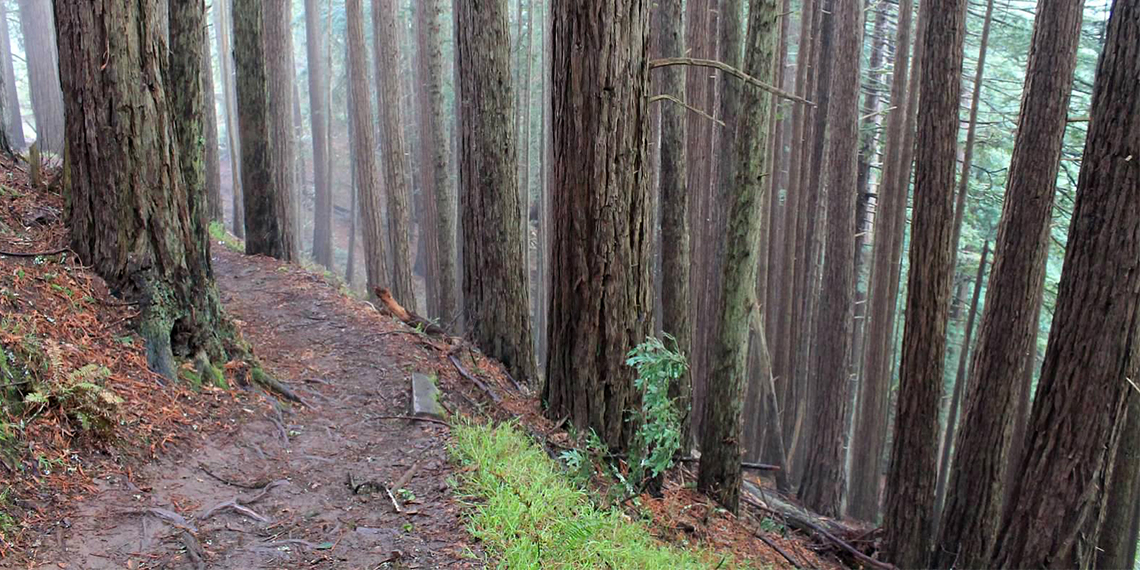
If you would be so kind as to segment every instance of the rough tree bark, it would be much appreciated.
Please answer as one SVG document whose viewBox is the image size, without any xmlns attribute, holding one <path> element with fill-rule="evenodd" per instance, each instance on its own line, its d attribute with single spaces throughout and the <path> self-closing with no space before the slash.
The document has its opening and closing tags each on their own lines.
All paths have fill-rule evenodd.
<svg viewBox="0 0 1140 570">
<path fill-rule="evenodd" d="M 418 304 L 414 293 L 412 263 L 409 246 L 411 224 L 409 207 L 410 191 L 408 185 L 407 148 L 400 110 L 403 92 L 399 69 L 399 55 L 397 44 L 400 33 L 396 26 L 396 0 L 372 0 L 375 78 L 377 83 L 379 114 L 381 129 L 381 151 L 384 155 L 383 164 L 385 188 L 388 198 L 388 228 L 391 252 L 393 258 L 391 291 L 399 302 L 415 312 Z"/>
<path fill-rule="evenodd" d="M 435 282 L 428 285 L 428 315 L 437 316 L 444 325 L 452 322 L 456 317 L 455 229 L 454 192 L 448 172 L 449 146 L 446 140 L 442 85 L 442 59 L 440 43 L 440 0 L 423 0 L 415 4 L 417 58 L 416 74 L 416 97 L 418 108 L 420 146 L 421 190 L 424 194 L 424 212 L 419 224 L 427 226 L 427 232 L 421 232 L 427 248 L 430 268 L 429 275 L 435 275 Z"/>
<path fill-rule="evenodd" d="M 894 563 L 901 568 L 926 567 L 931 537 L 937 468 L 938 409 L 941 389 L 954 252 L 952 240 L 956 151 L 965 22 L 965 0 L 940 0 L 928 5 L 928 27 L 925 34 L 925 60 L 922 70 L 915 181 L 915 193 L 907 299 L 900 373 L 900 384 L 884 517 L 885 548 Z"/>
<path fill-rule="evenodd" d="M 319 0 L 305 0 L 306 49 L 308 72 L 308 92 L 312 140 L 314 188 L 315 199 L 313 215 L 314 221 L 312 256 L 317 263 L 329 269 L 333 268 L 332 209 L 332 199 L 328 121 L 330 108 L 329 93 L 327 88 L 328 74 L 321 49 L 326 43 L 319 17 Z"/>
<path fill-rule="evenodd" d="M 854 261 L 855 208 L 858 189 L 856 164 L 859 141 L 858 111 L 863 30 L 862 7 L 857 2 L 841 1 L 834 5 L 832 44 L 840 59 L 834 68 L 827 115 L 830 123 L 825 264 L 823 270 L 822 297 L 817 317 L 816 380 L 812 407 L 815 423 L 812 442 L 809 446 L 799 496 L 806 506 L 825 516 L 839 517 L 846 488 L 846 456 L 850 384 L 849 371 L 855 282 Z"/>
<path fill-rule="evenodd" d="M 237 111 L 235 81 L 233 71 L 233 59 L 230 44 L 231 21 L 230 12 L 231 0 L 218 0 L 215 4 L 217 9 L 215 27 L 217 31 L 217 41 L 225 104 L 226 126 L 231 174 L 232 233 L 239 238 L 244 238 L 244 209 L 241 184 L 241 158 L 239 129 L 236 115 Z"/>
<path fill-rule="evenodd" d="M 272 179 L 271 186 L 276 194 L 275 202 L 277 231 L 281 237 L 281 255 L 273 255 L 283 260 L 291 260 L 297 258 L 298 250 L 295 238 L 296 200 L 294 168 L 296 159 L 294 142 L 292 92 L 295 81 L 292 54 L 291 3 L 271 0 L 263 4 L 262 37 L 268 100 L 269 150 L 269 168 Z M 241 112 L 238 119 L 244 121 L 245 113 Z M 239 111 L 243 110 L 239 101 Z"/>
<path fill-rule="evenodd" d="M 974 283 L 974 287 L 965 327 L 964 337 L 959 353 L 958 365 L 946 425 L 941 441 L 939 467 L 936 491 L 935 521 L 940 520 L 945 498 L 945 491 L 948 478 L 960 407 L 968 377 L 968 367 L 972 336 L 980 295 L 984 282 L 986 263 L 989 251 L 989 240 L 984 243 Z"/>
<path fill-rule="evenodd" d="M 1116 455 L 1115 464 L 1108 489 L 1109 496 L 1097 546 L 1096 568 L 1125 568 L 1130 569 L 1134 567 L 1134 552 L 1130 551 L 1137 544 L 1137 536 L 1133 531 L 1133 521 L 1139 490 L 1137 475 L 1140 471 L 1140 396 L 1130 390 L 1127 396 L 1127 416 Z"/>
<path fill-rule="evenodd" d="M 8 25 L 6 2 L 0 2 L 0 21 L 5 23 L 0 29 L 0 73 L 2 73 L 3 87 L 0 91 L 0 95 L 3 99 L 3 115 L 4 127 L 10 144 L 17 150 L 22 150 L 28 146 L 24 137 L 22 113 L 16 84 Z"/>
<path fill-rule="evenodd" d="M 1116 0 L 1113 6 L 1094 84 L 1090 118 L 1065 257 L 1050 334 L 1023 454 L 994 552 L 987 565 L 995 567 L 1086 567 L 1092 561 L 1097 534 L 1086 535 L 1086 519 L 1102 516 L 1107 486 L 1125 417 L 1126 392 L 1133 389 L 1125 379 L 1135 377 L 1140 363 L 1137 336 L 1140 331 L 1140 204 L 1134 193 L 1140 182 L 1140 161 L 1126 159 L 1140 148 L 1140 32 L 1140 3 Z"/>
<path fill-rule="evenodd" d="M 359 216 L 362 222 L 362 230 L 367 286 L 370 295 L 379 287 L 386 286 L 388 277 L 386 265 L 380 189 L 378 183 L 368 81 L 366 45 L 364 39 L 361 0 L 346 0 L 348 68 L 347 72 L 350 91 L 349 102 L 352 140 L 351 149 Z"/>
<path fill-rule="evenodd" d="M 266 51 L 263 39 L 263 12 L 261 2 L 254 0 L 233 0 L 233 32 L 236 75 L 237 111 L 241 142 L 244 220 L 246 232 L 245 251 L 249 255 L 262 254 L 284 260 L 291 260 L 294 249 L 290 223 L 291 204 L 287 189 L 278 185 L 278 179 L 274 174 L 274 150 Z"/>
<path fill-rule="evenodd" d="M 201 66 L 201 79 L 203 102 L 205 106 L 203 118 L 205 122 L 204 126 L 206 179 L 207 213 L 209 221 L 224 222 L 224 211 L 221 194 L 220 149 L 218 130 L 218 120 L 210 44 L 209 28 L 204 21 L 201 31 L 203 45 L 201 49 L 204 60 Z"/>
<path fill-rule="evenodd" d="M 214 363 L 224 362 L 234 340 L 234 331 L 224 315 L 213 280 L 209 252 L 200 137 L 202 38 L 204 3 L 200 0 L 173 1 L 174 15 L 169 67 L 156 0 L 124 3 L 97 0 L 83 3 L 59 2 L 54 5 L 59 31 L 62 87 L 66 90 L 68 149 L 71 182 L 67 213 L 73 250 L 126 299 L 138 301 L 141 307 L 139 330 L 146 342 L 149 367 L 169 378 L 176 376 L 176 358 L 205 356 Z"/>
<path fill-rule="evenodd" d="M 485 353 L 502 361 L 511 375 L 521 382 L 536 385 L 538 380 L 531 338 L 531 326 L 520 217 L 515 139 L 511 135 L 513 114 L 513 91 L 510 84 L 508 14 L 507 0 L 474 0 L 455 4 L 457 23 L 460 114 L 460 191 L 463 243 L 463 292 L 467 323 L 473 340 Z"/>
<path fill-rule="evenodd" d="M 1055 182 L 1058 174 L 1080 34 L 1084 0 L 1040 4 L 1036 16 L 1017 131 L 995 248 L 995 255 L 973 360 L 962 424 L 957 436 L 935 562 L 941 567 L 984 567 L 994 540 L 1002 510 L 1003 489 L 1016 394 L 1038 325 L 1034 309 L 1046 267 Z"/>
<path fill-rule="evenodd" d="M 688 134 L 686 110 L 678 105 L 663 102 L 661 111 L 660 162 L 659 184 L 661 216 L 661 240 L 662 274 L 667 277 L 662 280 L 661 295 L 663 312 L 661 318 L 663 331 L 676 339 L 678 351 L 687 356 L 692 355 L 692 335 L 689 279 L 691 263 L 689 221 L 689 191 L 687 185 L 687 154 Z M 682 4 L 681 0 L 661 0 L 658 12 L 659 45 L 662 57 L 679 57 L 685 54 Z M 675 402 L 681 414 L 682 447 L 686 448 L 692 439 L 691 378 L 687 372 L 670 387 L 669 395 Z M 685 68 L 681 66 L 668 66 L 657 71 L 663 93 L 680 98 L 686 91 Z"/>
<path fill-rule="evenodd" d="M 896 183 L 903 145 L 903 129 L 909 113 L 906 90 L 908 82 L 910 45 L 913 4 L 912 0 L 902 0 L 899 8 L 894 66 L 889 103 L 895 108 L 888 115 L 882 175 L 877 198 L 872 255 L 872 277 L 869 289 L 869 320 L 865 342 L 863 374 L 860 384 L 852 444 L 858 447 L 852 454 L 850 493 L 847 515 L 867 521 L 875 521 L 879 515 L 881 463 L 886 442 L 887 408 L 890 380 L 887 344 L 892 336 L 892 322 L 887 316 L 895 300 L 891 294 L 891 258 L 895 240 L 902 238 L 894 233 L 895 219 L 905 214 L 906 188 Z"/>
<path fill-rule="evenodd" d="M 64 110 L 60 80 L 56 39 L 56 29 L 53 18 L 51 0 L 19 0 L 20 21 L 24 40 L 30 94 L 36 125 L 36 142 L 40 150 L 62 156 L 64 142 Z"/>
<path fill-rule="evenodd" d="M 769 94 L 753 89 L 736 93 L 742 99 L 736 136 L 725 140 L 734 140 L 733 160 L 724 165 L 731 175 L 726 181 L 728 214 L 726 247 L 721 282 L 724 288 L 718 310 L 716 342 L 708 387 L 708 398 L 701 437 L 702 451 L 698 476 L 698 488 L 714 497 L 731 512 L 738 511 L 741 476 L 742 444 L 742 398 L 747 372 L 749 327 L 759 306 L 756 294 L 756 271 L 761 248 L 761 220 L 766 214 L 761 207 L 768 184 L 766 180 Z M 773 72 L 777 32 L 778 5 L 776 0 L 752 0 L 750 5 L 745 70 L 747 74 L 769 83 Z M 763 327 L 756 326 L 759 339 L 763 344 Z"/>
<path fill-rule="evenodd" d="M 625 450 L 635 428 L 624 413 L 639 400 L 633 389 L 634 370 L 624 364 L 626 353 L 651 333 L 651 293 L 647 158 L 648 2 L 641 0 L 558 0 L 554 3 L 552 82 L 554 157 L 552 204 L 551 299 L 547 380 L 544 396 L 549 406 L 546 414 L 557 418 L 567 414 L 578 429 L 594 429 L 611 450 Z"/>
</svg>

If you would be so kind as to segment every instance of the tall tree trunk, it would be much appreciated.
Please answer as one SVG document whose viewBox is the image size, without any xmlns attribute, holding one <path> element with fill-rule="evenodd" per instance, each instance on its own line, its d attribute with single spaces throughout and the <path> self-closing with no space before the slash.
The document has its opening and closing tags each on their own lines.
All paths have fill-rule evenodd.
<svg viewBox="0 0 1140 570">
<path fill-rule="evenodd" d="M 569 414 L 573 424 L 582 430 L 594 429 L 611 450 L 624 451 L 635 428 L 624 414 L 640 400 L 633 389 L 633 369 L 625 365 L 625 355 L 651 332 L 651 292 L 647 163 L 648 3 L 642 0 L 556 0 L 554 4 L 552 82 L 554 157 L 551 271 L 552 288 L 547 382 L 544 392 L 551 418 Z"/>
<path fill-rule="evenodd" d="M 547 347 L 550 286 L 549 278 L 550 228 L 551 230 L 549 199 L 552 146 L 550 137 L 551 107 L 551 98 L 549 93 L 550 75 L 550 27 L 551 14 L 549 2 L 543 2 L 543 38 L 541 74 L 542 90 L 541 95 L 542 109 L 541 146 L 538 219 L 538 232 L 539 240 L 537 256 L 537 275 L 538 281 L 534 312 L 535 317 L 536 358 L 539 372 L 544 374 L 547 358 Z"/>
<path fill-rule="evenodd" d="M 898 401 L 891 460 L 888 476 L 884 523 L 886 551 L 900 568 L 925 567 L 929 554 L 937 473 L 938 406 L 941 394 L 951 282 L 954 270 L 953 215 L 958 115 L 965 29 L 965 0 L 945 0 L 930 6 L 925 40 L 925 60 L 922 71 L 918 137 L 916 148 L 916 181 L 907 298 Z"/>
<path fill-rule="evenodd" d="M 1040 324 L 1044 301 L 1045 286 L 1038 288 L 1038 294 L 1034 311 L 1033 322 L 1037 323 L 1026 360 L 1022 369 L 1016 395 L 1016 407 L 1011 435 L 1010 450 L 1007 456 L 1006 480 L 1004 488 L 1005 496 L 1004 505 L 1008 505 L 1010 493 L 1015 483 L 1016 467 L 1020 462 L 1023 451 L 1029 417 L 1031 409 L 1031 404 L 1034 375 L 1037 369 L 1037 348 L 1040 335 Z M 1042 273 L 1041 278 L 1045 279 L 1046 275 Z"/>
<path fill-rule="evenodd" d="M 51 0 L 18 0 L 21 28 L 23 34 L 31 100 L 36 123 L 36 140 L 40 150 L 61 156 L 64 143 L 64 112 L 57 53 L 56 32 L 53 17 Z"/>
<path fill-rule="evenodd" d="M 529 249 L 530 231 L 529 221 L 530 183 L 531 109 L 532 55 L 534 12 L 534 0 L 529 0 L 527 4 L 527 19 L 525 37 L 521 39 L 519 47 L 521 60 L 520 71 L 518 118 L 522 121 L 519 143 L 519 159 L 521 222 L 523 235 L 524 257 L 524 267 L 528 285 L 530 281 L 531 272 L 529 267 L 530 259 Z"/>
<path fill-rule="evenodd" d="M 1129 551 L 1137 544 L 1137 536 L 1133 529 L 1133 519 L 1138 497 L 1138 474 L 1140 470 L 1140 396 L 1129 390 L 1127 397 L 1127 416 L 1116 455 L 1115 464 L 1108 489 L 1108 499 L 1097 545 L 1098 551 L 1095 556 L 1097 568 L 1125 568 L 1130 569 L 1134 567 L 1134 552 Z"/>
<path fill-rule="evenodd" d="M 124 297 L 141 303 L 139 331 L 147 344 L 148 365 L 170 379 L 176 375 L 175 357 L 186 358 L 203 354 L 215 363 L 225 362 L 235 333 L 222 311 L 210 264 L 201 145 L 201 74 L 205 4 L 199 0 L 175 1 L 169 67 L 155 0 L 127 3 L 97 1 L 80 3 L 57 1 L 55 15 L 59 28 L 62 86 L 66 92 L 70 184 L 67 214 L 74 251 Z M 100 140 L 97 146 L 82 142 Z"/>
<path fill-rule="evenodd" d="M 214 84 L 209 29 L 204 20 L 201 32 L 203 45 L 201 49 L 203 60 L 201 67 L 201 81 L 204 107 L 203 111 L 205 148 L 205 188 L 207 199 L 207 214 L 209 220 L 224 223 L 224 211 L 221 194 L 220 149 L 215 88 Z"/>
<path fill-rule="evenodd" d="M 468 325 L 475 343 L 488 355 L 500 359 L 512 376 L 522 382 L 538 385 L 533 349 L 520 219 L 515 139 L 510 136 L 513 113 L 513 92 L 510 84 L 508 14 L 506 0 L 489 0 L 477 6 L 467 2 L 456 2 L 457 19 L 460 114 L 460 190 L 463 242 L 463 292 Z"/>
<path fill-rule="evenodd" d="M 244 238 L 244 209 L 241 184 L 241 158 L 239 128 L 238 126 L 235 81 L 233 70 L 233 56 L 230 48 L 231 16 L 232 0 L 217 0 L 216 5 L 217 9 L 215 27 L 217 31 L 217 39 L 225 105 L 226 125 L 231 176 L 232 233 L 239 238 Z"/>
<path fill-rule="evenodd" d="M 330 105 L 327 86 L 329 70 L 325 66 L 321 51 L 326 42 L 319 18 L 319 0 L 305 0 L 306 44 L 310 128 L 312 137 L 313 167 L 315 201 L 313 213 L 314 219 L 312 254 L 317 263 L 329 269 L 333 268 L 332 199 L 328 121 Z"/>
<path fill-rule="evenodd" d="M 0 73 L 2 73 L 2 88 L 0 95 L 3 99 L 3 122 L 9 143 L 17 150 L 22 150 L 27 147 L 23 129 L 23 118 L 15 78 L 8 24 L 6 2 L 0 2 L 0 22 L 4 22 L 0 29 Z"/>
<path fill-rule="evenodd" d="M 1086 524 L 1103 516 L 1105 492 L 1113 472 L 1114 459 L 1126 417 L 1126 394 L 1132 389 L 1124 379 L 1135 378 L 1140 364 L 1137 336 L 1140 331 L 1140 202 L 1135 199 L 1135 189 L 1140 186 L 1140 163 L 1123 159 L 1140 149 L 1140 67 L 1135 56 L 1140 49 L 1140 3 L 1115 0 L 1109 20 L 1106 41 L 1098 63 L 1084 153 L 1049 339 L 1016 483 L 1010 497 L 1011 507 L 1003 518 L 994 553 L 987 565 L 1005 567 L 1089 566 L 1094 554 L 1099 524 Z"/>
<path fill-rule="evenodd" d="M 393 295 L 408 308 L 415 310 L 417 303 L 413 286 L 412 263 L 409 247 L 411 225 L 409 207 L 410 190 L 408 184 L 407 150 L 400 110 L 403 93 L 399 69 L 399 54 L 397 43 L 400 33 L 396 26 L 396 0 L 373 0 L 372 5 L 376 75 L 381 133 L 385 187 L 388 198 L 388 228 L 393 259 L 391 290 Z"/>
<path fill-rule="evenodd" d="M 821 305 L 817 317 L 816 380 L 812 409 L 816 424 L 808 452 L 799 496 L 806 506 L 826 516 L 839 516 L 846 487 L 846 449 L 848 428 L 850 351 L 855 283 L 854 274 L 854 246 L 859 120 L 860 64 L 863 34 L 862 7 L 855 2 L 840 1 L 834 8 L 834 15 L 825 17 L 824 22 L 834 19 L 834 25 L 824 24 L 823 29 L 834 27 L 831 43 L 840 57 L 832 76 L 827 116 L 830 122 L 826 243 Z"/>
<path fill-rule="evenodd" d="M 1057 178 L 1080 35 L 1083 0 L 1043 4 L 1038 11 L 1031 46 L 1019 122 L 995 248 L 994 265 L 990 278 L 968 389 L 962 429 L 958 432 L 935 562 L 944 569 L 956 564 L 972 568 L 986 565 L 1002 512 L 1003 487 L 1016 393 L 1038 325 L 1034 310 L 1046 265 L 1055 182 Z"/>
<path fill-rule="evenodd" d="M 262 39 L 264 43 L 265 71 L 268 90 L 268 112 L 271 186 L 276 194 L 275 201 L 277 230 L 281 236 L 281 255 L 273 255 L 284 260 L 296 259 L 298 251 L 295 236 L 296 220 L 294 176 L 295 151 L 294 146 L 292 91 L 295 78 L 292 60 L 291 2 L 270 1 L 263 4 Z M 245 115 L 243 111 L 239 116 L 244 123 Z"/>
<path fill-rule="evenodd" d="M 968 367 L 972 336 L 981 291 L 983 287 L 987 257 L 989 252 L 989 240 L 984 243 L 974 283 L 974 287 L 965 327 L 964 337 L 960 350 L 952 397 L 941 442 L 938 476 L 936 487 L 936 497 L 935 520 L 940 520 L 944 505 L 946 485 L 950 470 L 950 465 L 961 401 L 968 379 Z"/>
<path fill-rule="evenodd" d="M 270 114 L 275 110 L 271 106 L 267 65 L 266 46 L 263 40 L 263 15 L 261 2 L 254 0 L 234 0 L 233 17 L 234 57 L 237 69 L 236 86 L 242 157 L 242 173 L 246 235 L 245 248 L 247 255 L 262 254 L 284 260 L 291 260 L 294 249 L 292 234 L 290 230 L 290 198 L 287 188 L 279 185 L 279 177 L 274 174 L 276 154 L 274 147 Z"/>
<path fill-rule="evenodd" d="M 367 65 L 367 49 L 364 38 L 361 0 L 346 0 L 348 66 L 347 73 L 350 91 L 349 98 L 352 160 L 362 229 L 368 295 L 374 294 L 376 288 L 385 286 L 388 279 L 385 255 L 385 239 L 383 231 L 381 193 L 378 184 Z"/>
<path fill-rule="evenodd" d="M 415 3 L 415 31 L 416 51 L 414 88 L 418 137 L 418 153 L 420 209 L 418 220 L 420 231 L 420 248 L 424 255 L 426 307 L 429 317 L 440 317 L 441 289 L 438 217 L 438 200 L 436 196 L 435 155 L 444 143 L 432 128 L 442 128 L 441 119 L 435 113 L 443 110 L 432 106 L 442 101 L 431 99 L 439 88 L 438 77 L 440 55 L 438 41 L 438 7 L 435 1 Z M 433 63 L 437 66 L 433 77 L 432 67 Z"/>
<path fill-rule="evenodd" d="M 869 290 L 869 309 L 862 378 L 860 382 L 853 442 L 857 447 L 852 455 L 852 474 L 848 514 L 861 520 L 875 521 L 879 515 L 881 470 L 889 414 L 888 399 L 890 388 L 890 347 L 893 336 L 893 321 L 889 316 L 896 299 L 891 293 L 893 277 L 892 256 L 902 236 L 895 232 L 897 218 L 905 217 L 907 185 L 898 184 L 905 126 L 910 112 L 907 92 L 913 1 L 903 0 L 900 4 L 890 98 L 890 103 L 894 108 L 888 115 L 883 167 L 877 199 L 872 252 L 872 278 Z"/>
<path fill-rule="evenodd" d="M 701 443 L 702 454 L 698 476 L 698 488 L 714 497 L 730 511 L 738 511 L 741 479 L 742 441 L 742 398 L 747 368 L 749 326 L 760 308 L 756 293 L 756 271 L 761 249 L 760 220 L 767 214 L 760 209 L 768 187 L 766 180 L 769 95 L 755 90 L 743 92 L 741 83 L 735 96 L 741 97 L 740 120 L 734 140 L 733 161 L 725 163 L 731 177 L 722 180 L 729 204 L 725 256 L 721 281 L 724 288 L 718 309 L 717 332 L 706 406 Z M 751 0 L 744 72 L 768 83 L 773 73 L 777 31 L 778 0 Z M 757 326 L 761 339 L 764 330 Z"/>
<path fill-rule="evenodd" d="M 689 212 L 690 203 L 687 172 L 688 128 L 685 108 L 663 101 L 661 120 L 659 189 L 661 212 L 661 240 L 662 274 L 669 277 L 662 280 L 661 297 L 663 311 L 661 321 L 663 331 L 673 336 L 681 353 L 692 356 L 692 327 L 690 317 L 690 270 L 691 266 Z M 679 57 L 686 54 L 683 31 L 682 0 L 661 0 L 658 12 L 659 45 L 662 57 Z M 669 394 L 680 412 L 682 448 L 686 450 L 692 438 L 691 379 L 687 371 L 670 386 Z M 679 98 L 686 92 L 685 69 L 681 66 L 666 66 L 657 71 L 663 93 Z"/>
</svg>

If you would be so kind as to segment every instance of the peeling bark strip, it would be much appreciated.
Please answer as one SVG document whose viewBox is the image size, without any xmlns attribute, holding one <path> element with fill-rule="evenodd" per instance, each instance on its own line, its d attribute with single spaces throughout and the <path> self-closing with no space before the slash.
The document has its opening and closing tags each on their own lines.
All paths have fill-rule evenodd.
<svg viewBox="0 0 1140 570">
<path fill-rule="evenodd" d="M 1105 497 L 1124 420 L 1126 394 L 1140 367 L 1140 206 L 1135 193 L 1140 184 L 1140 44 L 1140 4 L 1132 0 L 1116 0 L 1112 10 L 1094 84 L 1091 115 L 1051 331 L 1021 460 L 989 567 L 1088 567 L 1093 556 Z"/>
<path fill-rule="evenodd" d="M 146 341 L 150 367 L 171 378 L 175 375 L 173 356 L 186 358 L 205 350 L 213 362 L 225 362 L 225 342 L 232 339 L 233 330 L 224 317 L 213 280 L 205 218 L 206 201 L 200 171 L 196 180 L 186 180 L 188 170 L 201 170 L 201 150 L 194 135 L 202 130 L 194 109 L 201 110 L 200 67 L 203 63 L 201 29 L 205 24 L 202 0 L 173 1 L 172 49 L 169 64 L 156 0 L 127 3 L 98 0 L 89 2 L 57 2 L 55 14 L 59 27 L 62 84 L 67 93 L 67 135 L 71 180 L 68 215 L 73 250 L 124 297 L 144 300 L 140 332 Z"/>
<path fill-rule="evenodd" d="M 1044 282 L 1055 188 L 1076 61 L 1084 1 L 1078 0 L 1040 3 L 1035 21 L 1019 121 L 995 248 L 995 254 L 967 388 L 963 419 L 956 443 L 935 563 L 940 567 L 983 567 L 995 539 L 1002 510 L 1003 488 L 1021 371 L 1035 352 L 1034 342 L 1038 325 L 1035 304 Z"/>
<path fill-rule="evenodd" d="M 466 319 L 474 341 L 487 355 L 501 360 L 513 378 L 534 385 L 537 381 L 533 349 L 520 214 L 515 140 L 512 136 L 513 94 L 510 77 L 506 0 L 469 0 L 456 3 L 460 117 L 459 163 L 463 242 L 463 290 Z"/>
<path fill-rule="evenodd" d="M 626 353 L 650 333 L 652 300 L 649 258 L 647 139 L 648 2 L 641 0 L 555 0 L 553 7 L 553 112 L 554 174 L 552 196 L 551 298 L 546 398 L 549 418 L 567 415 L 578 429 L 594 429 L 611 450 L 624 451 L 635 428 L 623 415 L 637 401 L 632 384 L 634 370 L 624 364 Z"/>
</svg>

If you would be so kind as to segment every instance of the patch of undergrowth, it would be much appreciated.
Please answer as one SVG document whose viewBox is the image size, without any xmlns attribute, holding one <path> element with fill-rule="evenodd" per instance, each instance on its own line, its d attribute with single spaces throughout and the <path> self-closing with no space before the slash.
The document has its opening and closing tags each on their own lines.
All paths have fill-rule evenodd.
<svg viewBox="0 0 1140 570">
<path fill-rule="evenodd" d="M 633 420 L 638 427 L 630 451 L 629 480 L 634 492 L 640 492 L 647 480 L 657 477 L 673 466 L 673 459 L 681 444 L 680 415 L 675 403 L 668 395 L 670 385 L 682 377 L 687 368 L 686 358 L 678 350 L 669 348 L 659 339 L 650 337 L 628 353 L 626 364 L 635 368 L 639 373 L 634 382 L 642 397 L 641 409 L 634 410 Z M 677 342 L 666 334 L 667 340 L 672 340 L 675 348 Z"/>
<path fill-rule="evenodd" d="M 219 242 L 226 248 L 238 253 L 244 253 L 245 249 L 244 241 L 229 233 L 225 228 L 222 223 L 215 221 L 209 224 L 208 230 L 211 238 Z"/>
<path fill-rule="evenodd" d="M 450 449 L 453 460 L 463 467 L 454 485 L 467 507 L 468 530 L 483 546 L 500 568 L 521 569 L 577 569 L 610 568 L 633 569 L 680 569 L 743 568 L 734 561 L 706 551 L 681 549 L 661 543 L 653 537 L 643 523 L 633 520 L 617 507 L 605 509 L 597 506 L 582 488 L 572 483 L 559 466 L 512 424 L 489 426 L 460 423 L 452 428 L 453 443 Z"/>
</svg>

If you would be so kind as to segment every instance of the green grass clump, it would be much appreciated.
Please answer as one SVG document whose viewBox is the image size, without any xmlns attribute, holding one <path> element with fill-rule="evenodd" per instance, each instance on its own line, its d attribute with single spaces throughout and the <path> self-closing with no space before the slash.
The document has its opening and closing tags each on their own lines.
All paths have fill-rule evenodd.
<svg viewBox="0 0 1140 570">
<path fill-rule="evenodd" d="M 555 463 L 512 424 L 504 424 L 496 427 L 459 424 L 453 427 L 451 453 L 454 460 L 466 468 L 457 481 L 458 492 L 467 505 L 468 531 L 482 542 L 487 553 L 498 562 L 498 568 L 521 569 L 577 569 L 610 568 L 633 569 L 692 569 L 731 568 L 737 565 L 710 552 L 690 551 L 664 545 L 653 537 L 644 525 L 630 519 L 617 508 L 603 510 L 590 501 L 584 490 L 571 484 Z"/>
<path fill-rule="evenodd" d="M 226 248 L 238 253 L 244 253 L 245 250 L 244 241 L 234 236 L 228 232 L 220 222 L 214 221 L 209 224 L 209 234 L 213 239 L 222 243 Z"/>
</svg>

